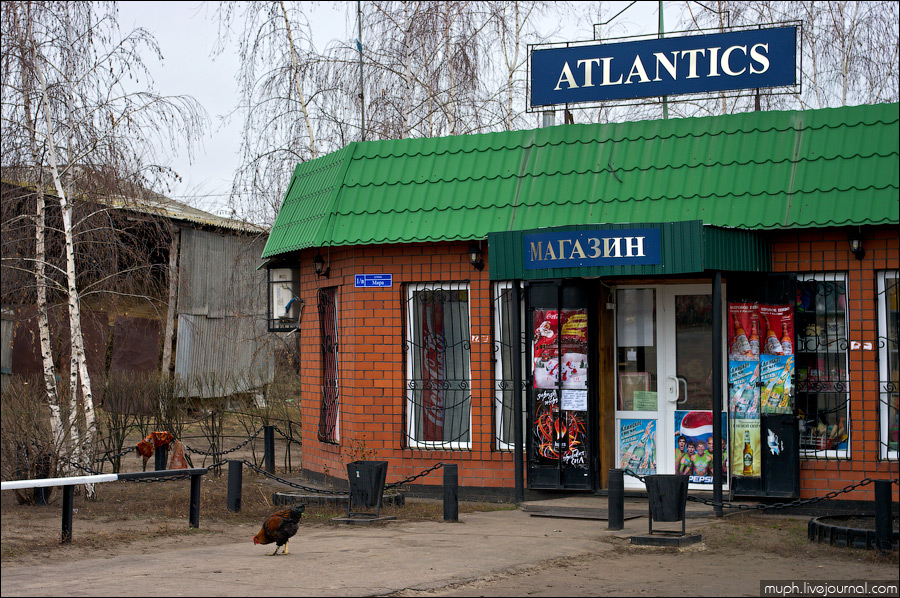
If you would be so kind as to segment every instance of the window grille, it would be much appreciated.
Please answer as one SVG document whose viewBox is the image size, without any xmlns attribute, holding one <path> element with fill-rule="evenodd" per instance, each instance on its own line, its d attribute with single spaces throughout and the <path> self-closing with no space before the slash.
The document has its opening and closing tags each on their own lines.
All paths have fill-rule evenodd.
<svg viewBox="0 0 900 598">
<path fill-rule="evenodd" d="M 524 356 L 520 348 L 524 346 L 524 323 L 520 321 L 519 331 L 520 335 L 520 342 L 515 344 L 512 336 L 513 328 L 513 303 L 517 297 L 516 289 L 510 281 L 495 283 L 493 289 L 493 340 L 495 381 L 494 388 L 494 428 L 495 448 L 499 450 L 514 450 L 514 400 L 515 380 L 513 376 L 513 360 L 517 354 L 522 363 L 520 384 L 523 394 L 521 417 L 523 422 L 523 435 L 526 417 L 524 393 L 526 387 L 524 380 L 525 365 Z M 519 309 L 520 320 L 525 311 L 523 301 Z"/>
<path fill-rule="evenodd" d="M 467 283 L 408 284 L 406 295 L 406 340 L 404 348 L 407 374 L 406 419 L 406 440 L 409 447 L 427 449 L 471 449 L 471 401 L 469 288 Z"/>
<path fill-rule="evenodd" d="M 318 291 L 318 299 L 321 341 L 321 353 L 322 399 L 317 436 L 320 442 L 336 443 L 339 439 L 338 432 L 339 379 L 338 372 L 338 336 L 336 302 L 336 288 L 323 288 Z"/>
<path fill-rule="evenodd" d="M 878 272 L 877 278 L 879 375 L 879 442 L 880 446 L 879 457 L 883 459 L 897 460 L 900 447 L 900 389 L 900 283 L 900 270 Z"/>
<path fill-rule="evenodd" d="M 851 427 L 849 404 L 848 330 L 847 311 L 846 278 L 843 273 L 818 273 L 798 276 L 796 315 L 796 385 L 797 407 L 800 418 L 800 439 L 801 459 L 849 459 Z"/>
</svg>

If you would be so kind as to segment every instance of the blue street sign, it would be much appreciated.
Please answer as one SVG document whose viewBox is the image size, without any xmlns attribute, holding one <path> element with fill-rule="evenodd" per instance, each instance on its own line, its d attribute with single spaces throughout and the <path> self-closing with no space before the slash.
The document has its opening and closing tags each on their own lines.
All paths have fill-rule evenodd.
<svg viewBox="0 0 900 598">
<path fill-rule="evenodd" d="M 392 287 L 392 274 L 355 274 L 355 287 L 370 287 L 387 288 Z"/>
<path fill-rule="evenodd" d="M 796 50 L 797 26 L 702 35 L 686 36 L 608 44 L 594 44 L 534 50 L 531 55 L 531 106 L 544 106 L 696 93 L 704 93 L 738 89 L 788 86 L 796 84 Z"/>
</svg>

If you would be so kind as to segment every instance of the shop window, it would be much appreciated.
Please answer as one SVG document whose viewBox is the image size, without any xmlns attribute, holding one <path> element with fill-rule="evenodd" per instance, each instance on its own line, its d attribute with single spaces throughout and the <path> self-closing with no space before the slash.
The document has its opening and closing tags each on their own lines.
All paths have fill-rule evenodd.
<svg viewBox="0 0 900 598">
<path fill-rule="evenodd" d="M 321 369 L 322 391 L 320 417 L 317 434 L 319 441 L 324 442 L 335 443 L 339 440 L 338 431 L 339 378 L 338 373 L 338 337 L 336 299 L 336 288 L 324 288 L 319 290 L 318 297 L 321 343 Z"/>
<path fill-rule="evenodd" d="M 520 302 L 519 308 L 520 320 L 519 326 L 520 338 L 518 342 L 512 337 L 514 302 L 517 296 L 512 282 L 500 282 L 493 285 L 493 346 L 495 361 L 494 409 L 495 448 L 499 450 L 514 450 L 514 402 L 515 378 L 513 374 L 513 358 L 518 354 L 521 362 L 520 381 L 524 392 L 524 375 L 525 369 L 524 356 L 519 349 L 524 343 L 524 319 L 524 300 Z M 520 416 L 523 421 L 523 435 L 525 427 L 524 393 Z"/>
<path fill-rule="evenodd" d="M 801 457 L 809 459 L 836 459 L 849 458 L 849 443 L 851 428 L 849 405 L 848 331 L 846 285 L 846 276 L 840 273 L 798 275 L 796 314 L 796 387 L 797 407 L 800 418 L 800 441 Z"/>
<path fill-rule="evenodd" d="M 879 411 L 880 445 L 880 458 L 885 459 L 898 460 L 900 425 L 900 287 L 898 283 L 900 272 L 893 270 L 878 272 L 878 304 L 879 330 L 878 334 L 880 407 Z"/>
<path fill-rule="evenodd" d="M 413 448 L 432 449 L 470 449 L 471 404 L 469 288 L 467 283 L 408 284 L 406 296 L 406 337 L 405 350 L 407 378 L 406 425 L 407 445 Z"/>
</svg>

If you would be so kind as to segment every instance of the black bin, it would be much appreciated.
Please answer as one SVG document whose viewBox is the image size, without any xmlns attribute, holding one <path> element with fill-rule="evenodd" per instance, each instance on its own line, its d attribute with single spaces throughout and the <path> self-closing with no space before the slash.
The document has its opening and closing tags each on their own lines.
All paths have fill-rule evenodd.
<svg viewBox="0 0 900 598">
<path fill-rule="evenodd" d="M 685 513 L 688 491 L 689 476 L 672 474 L 657 474 L 645 476 L 644 480 L 648 494 L 649 512 L 649 527 L 651 534 L 653 530 L 653 521 L 662 522 L 669 522 L 682 521 L 682 536 L 685 532 Z"/>
<path fill-rule="evenodd" d="M 348 517 L 353 514 L 364 515 L 368 513 L 353 513 L 353 507 L 376 507 L 376 516 L 380 515 L 380 511 L 385 484 L 388 462 L 384 461 L 355 461 L 347 464 L 348 478 L 350 493 L 348 504 Z"/>
</svg>

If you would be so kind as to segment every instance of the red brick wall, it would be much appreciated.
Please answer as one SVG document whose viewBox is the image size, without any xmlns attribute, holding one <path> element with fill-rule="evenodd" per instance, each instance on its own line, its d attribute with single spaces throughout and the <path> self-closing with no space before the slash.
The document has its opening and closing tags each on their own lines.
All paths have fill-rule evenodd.
<svg viewBox="0 0 900 598">
<path fill-rule="evenodd" d="M 435 243 L 429 244 L 333 248 L 320 251 L 331 266 L 330 278 L 316 278 L 312 266 L 313 250 L 301 254 L 302 294 L 307 306 L 302 327 L 303 469 L 342 479 L 346 477 L 346 463 L 357 459 L 388 460 L 388 484 L 418 473 L 440 461 L 458 463 L 460 485 L 471 487 L 513 487 L 513 454 L 493 449 L 493 353 L 491 339 L 491 291 L 487 270 L 475 271 L 467 262 L 468 243 Z M 470 288 L 471 335 L 488 342 L 472 342 L 472 450 L 436 451 L 404 448 L 405 373 L 403 347 L 406 303 L 402 284 L 432 282 L 469 282 Z M 849 250 L 846 229 L 829 229 L 775 233 L 772 245 L 773 270 L 777 272 L 847 272 L 851 340 L 877 344 L 876 270 L 900 268 L 900 244 L 895 230 L 882 227 L 864 229 L 865 258 L 858 261 Z M 851 432 L 850 461 L 801 460 L 801 497 L 821 496 L 868 478 L 897 477 L 898 463 L 878 461 L 878 352 L 857 350 L 850 353 Z M 329 286 L 339 286 L 337 294 L 340 392 L 339 407 L 339 445 L 318 442 L 316 431 L 321 404 L 321 361 L 316 289 Z M 392 273 L 393 287 L 386 289 L 354 289 L 354 274 Z M 870 484 L 839 497 L 846 500 L 873 500 L 874 485 Z M 416 483 L 441 485 L 440 471 L 419 479 Z"/>
<path fill-rule="evenodd" d="M 876 271 L 900 268 L 900 243 L 896 229 L 888 227 L 863 227 L 862 232 L 865 257 L 858 261 L 849 250 L 848 229 L 822 229 L 802 231 L 786 231 L 776 236 L 772 245 L 773 270 L 777 272 L 847 272 L 849 341 L 871 342 L 874 350 L 851 350 L 849 354 L 850 366 L 850 461 L 801 460 L 800 484 L 802 498 L 821 496 L 868 479 L 898 478 L 899 463 L 879 461 L 878 325 L 876 290 Z M 838 499 L 874 501 L 874 484 L 869 484 L 840 495 Z M 898 487 L 893 485 L 894 500 L 898 500 Z"/>
<path fill-rule="evenodd" d="M 513 487 L 513 454 L 493 450 L 493 351 L 491 339 L 491 291 L 487 270 L 477 271 L 469 265 L 466 253 L 470 243 L 435 243 L 431 244 L 334 248 L 320 252 L 331 264 L 330 278 L 316 278 L 311 265 L 315 252 L 304 252 L 301 257 L 302 293 L 307 305 L 301 332 L 303 351 L 302 383 L 303 435 L 303 469 L 345 479 L 347 463 L 357 459 L 388 460 L 388 484 L 419 473 L 439 462 L 453 462 L 459 465 L 459 485 L 471 487 Z M 472 337 L 482 342 L 472 342 L 471 357 L 472 383 L 471 451 L 438 451 L 403 448 L 406 377 L 404 359 L 405 283 L 468 282 Z M 315 431 L 320 409 L 321 360 L 316 291 L 319 286 L 339 286 L 337 294 L 340 390 L 339 409 L 340 446 L 318 442 Z M 393 275 L 393 287 L 384 289 L 354 288 L 354 274 L 388 273 Z M 442 485 L 442 476 L 439 470 L 415 481 L 422 484 Z"/>
</svg>

